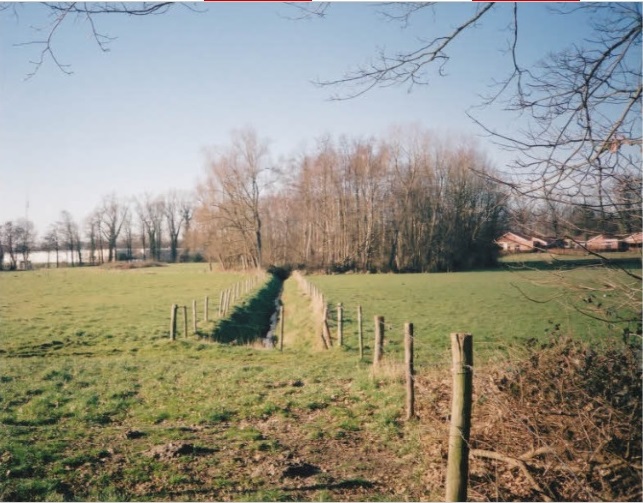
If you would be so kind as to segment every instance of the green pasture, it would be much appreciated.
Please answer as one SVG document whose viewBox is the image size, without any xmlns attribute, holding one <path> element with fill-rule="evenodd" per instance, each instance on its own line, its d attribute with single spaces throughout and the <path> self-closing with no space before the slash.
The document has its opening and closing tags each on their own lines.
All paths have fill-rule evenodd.
<svg viewBox="0 0 643 503">
<path fill-rule="evenodd" d="M 597 341 L 619 341 L 622 326 L 602 324 L 581 315 L 565 303 L 562 282 L 602 288 L 603 273 L 584 270 L 566 272 L 562 279 L 531 271 L 440 274 L 310 276 L 332 302 L 345 304 L 345 347 L 322 351 L 309 300 L 291 279 L 285 282 L 282 298 L 286 309 L 284 353 L 251 343 L 220 344 L 191 335 L 184 339 L 180 314 L 177 341 L 168 340 L 170 304 L 189 305 L 196 298 L 201 320 L 204 295 L 210 295 L 210 318 L 215 318 L 220 291 L 247 277 L 241 273 L 213 272 L 196 263 L 144 269 L 108 270 L 101 267 L 0 273 L 0 500 L 402 500 L 436 500 L 443 496 L 440 480 L 433 486 L 424 480 L 427 464 L 443 461 L 426 459 L 423 449 L 446 439 L 446 423 L 403 422 L 404 387 L 398 367 L 371 375 L 372 316 L 384 315 L 389 326 L 384 358 L 394 362 L 401 361 L 403 322 L 415 322 L 418 364 L 433 362 L 448 377 L 448 334 L 453 331 L 472 331 L 477 361 L 504 354 L 511 344 L 555 332 Z M 281 476 L 289 466 L 304 461 L 321 469 L 301 483 Z M 366 351 L 364 362 L 358 361 L 355 307 L 363 305 Z M 150 450 L 178 442 L 189 443 L 191 451 L 168 458 L 149 456 Z M 226 328 L 225 319 L 198 324 L 202 335 Z M 606 304 L 618 300 L 615 290 L 600 291 Z M 243 305 L 270 306 L 249 297 Z M 249 314 L 241 309 L 232 319 L 241 320 Z M 404 477 L 404 486 L 396 482 L 397 475 Z"/>
<path fill-rule="evenodd" d="M 383 449 L 389 442 L 394 453 L 409 448 L 398 439 L 403 389 L 395 380 L 372 383 L 369 366 L 339 353 L 319 353 L 315 348 L 308 301 L 289 280 L 282 296 L 288 307 L 284 353 L 262 348 L 260 344 L 219 344 L 192 336 L 184 340 L 180 315 L 177 341 L 168 340 L 170 304 L 191 305 L 191 299 L 198 299 L 200 317 L 204 295 L 217 300 L 209 306 L 212 318 L 220 291 L 246 276 L 234 273 L 209 272 L 203 265 L 181 265 L 124 271 L 93 268 L 0 273 L 0 500 L 275 500 L 308 498 L 311 493 L 280 490 L 279 472 L 254 473 L 252 465 L 259 456 L 283 464 L 287 453 L 302 446 L 375 435 Z M 332 485 L 322 473 L 313 494 L 322 499 L 343 499 L 329 488 L 360 487 L 350 463 L 334 466 L 335 477 L 345 477 Z M 151 449 L 173 443 L 188 442 L 194 451 L 168 460 L 148 456 Z M 203 333 L 223 327 L 221 321 L 198 325 Z M 398 499 L 372 490 L 367 499 Z M 261 430 L 279 424 L 274 435 Z"/>
<path fill-rule="evenodd" d="M 55 353 L 92 356 L 100 352 L 118 352 L 144 349 L 169 334 L 170 308 L 172 304 L 187 305 L 190 317 L 192 301 L 196 299 L 200 320 L 203 314 L 204 296 L 210 296 L 210 314 L 216 314 L 220 292 L 244 278 L 243 274 L 224 272 L 210 273 L 206 264 L 186 264 L 179 267 L 155 267 L 127 270 L 92 268 L 41 269 L 36 271 L 0 273 L 0 342 L 3 352 L 36 353 L 55 348 Z"/>
<path fill-rule="evenodd" d="M 307 278 L 321 289 L 330 305 L 331 331 L 335 329 L 336 305 L 341 302 L 344 308 L 345 342 L 350 349 L 357 348 L 357 306 L 362 305 L 364 336 L 367 344 L 371 345 L 374 329 L 374 315 L 384 315 L 390 351 L 401 353 L 403 349 L 403 324 L 411 321 L 414 325 L 418 361 L 436 363 L 449 361 L 449 333 L 454 332 L 469 332 L 474 334 L 475 357 L 485 360 L 496 356 L 505 357 L 507 351 L 531 339 L 546 340 L 550 335 L 573 337 L 596 344 L 612 344 L 621 339 L 624 328 L 636 331 L 636 323 L 607 323 L 586 315 L 603 316 L 606 308 L 611 307 L 618 316 L 631 314 L 623 303 L 624 291 L 640 299 L 640 283 L 622 273 L 608 272 L 599 267 L 580 268 L 563 271 L 542 271 L 521 267 L 507 270 L 430 274 L 374 275 L 312 275 Z M 591 295 L 591 303 L 584 301 Z M 595 309 L 599 304 L 601 312 Z"/>
</svg>

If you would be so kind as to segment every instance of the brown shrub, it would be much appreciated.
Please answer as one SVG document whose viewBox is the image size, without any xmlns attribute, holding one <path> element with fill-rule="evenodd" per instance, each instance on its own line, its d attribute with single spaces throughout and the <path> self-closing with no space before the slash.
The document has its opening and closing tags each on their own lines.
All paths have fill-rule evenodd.
<svg viewBox="0 0 643 503">
<path fill-rule="evenodd" d="M 642 455 L 641 364 L 639 351 L 625 346 L 600 352 L 571 339 L 558 339 L 542 345 L 531 344 L 526 359 L 512 363 L 511 368 L 481 369 L 474 376 L 475 401 L 472 421 L 471 444 L 470 497 L 477 499 L 579 501 L 583 500 L 642 501 Z"/>
</svg>

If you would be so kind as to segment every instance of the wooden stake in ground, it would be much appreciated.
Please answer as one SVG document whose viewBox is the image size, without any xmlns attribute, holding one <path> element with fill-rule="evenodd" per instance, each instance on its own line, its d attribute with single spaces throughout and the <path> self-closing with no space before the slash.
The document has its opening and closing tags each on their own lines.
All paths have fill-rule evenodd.
<svg viewBox="0 0 643 503">
<path fill-rule="evenodd" d="M 183 308 L 184 328 L 184 337 L 187 338 L 188 338 L 188 321 L 187 310 L 187 306 L 184 305 Z"/>
<path fill-rule="evenodd" d="M 341 303 L 337 303 L 337 331 L 338 343 L 340 347 L 343 346 L 343 307 Z"/>
<path fill-rule="evenodd" d="M 197 304 L 196 300 L 193 300 L 192 307 L 193 330 L 193 334 L 196 335 L 197 333 Z"/>
<path fill-rule="evenodd" d="M 175 340 L 176 336 L 176 318 L 178 307 L 178 305 L 174 304 L 171 307 L 171 312 L 170 333 L 170 338 L 171 340 Z"/>
<path fill-rule="evenodd" d="M 324 343 L 325 348 L 328 349 L 332 346 L 332 342 L 330 337 L 330 333 L 327 321 L 327 310 L 328 312 L 327 306 L 324 306 L 322 317 L 322 324 L 321 329 L 322 339 Z"/>
<path fill-rule="evenodd" d="M 284 330 L 285 316 L 285 310 L 283 305 L 280 306 L 280 311 L 279 315 L 280 319 L 280 334 L 279 338 L 280 344 L 280 351 L 283 351 Z"/>
<path fill-rule="evenodd" d="M 382 358 L 383 353 L 384 335 L 385 329 L 383 316 L 374 316 L 375 332 L 375 338 L 374 349 L 373 366 L 374 368 L 378 367 Z"/>
<path fill-rule="evenodd" d="M 406 384 L 406 410 L 407 412 L 406 419 L 409 420 L 415 417 L 414 405 L 415 401 L 414 388 L 414 369 L 413 365 L 414 355 L 413 346 L 414 328 L 412 323 L 405 323 L 404 327 L 405 341 L 405 362 Z"/>
<path fill-rule="evenodd" d="M 453 388 L 451 418 L 448 447 L 448 459 L 445 501 L 466 501 L 467 496 L 468 474 L 469 441 L 472 401 L 472 385 L 473 363 L 472 334 L 456 333 L 451 333 L 451 340 L 453 367 Z"/>
<path fill-rule="evenodd" d="M 223 315 L 224 302 L 224 298 L 225 294 L 224 291 L 221 291 L 220 294 L 220 298 L 218 314 L 218 315 L 220 319 Z"/>
<path fill-rule="evenodd" d="M 363 341 L 362 318 L 362 309 L 361 305 L 358 305 L 357 310 L 358 330 L 358 334 L 359 352 L 360 360 L 363 360 Z"/>
<path fill-rule="evenodd" d="M 207 322 L 208 322 L 208 313 L 209 301 L 209 297 L 207 296 L 205 296 L 204 303 L 204 321 Z"/>
</svg>

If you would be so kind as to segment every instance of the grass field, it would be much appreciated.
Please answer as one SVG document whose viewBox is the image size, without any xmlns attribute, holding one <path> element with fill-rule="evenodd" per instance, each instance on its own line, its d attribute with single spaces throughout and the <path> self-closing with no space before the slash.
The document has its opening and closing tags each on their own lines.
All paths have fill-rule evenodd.
<svg viewBox="0 0 643 503">
<path fill-rule="evenodd" d="M 312 277 L 333 302 L 344 302 L 347 309 L 347 348 L 322 352 L 307 300 L 291 279 L 285 282 L 282 299 L 286 308 L 285 345 L 283 353 L 253 345 L 218 344 L 195 338 L 168 340 L 170 304 L 188 304 L 197 298 L 201 314 L 204 295 L 216 301 L 220 291 L 243 278 L 242 274 L 210 272 L 202 264 L 120 271 L 97 268 L 48 270 L 0 274 L 0 500 L 435 500 L 443 497 L 441 480 L 427 479 L 427 470 L 440 471 L 447 423 L 403 422 L 404 389 L 398 374 L 371 376 L 369 347 L 364 362 L 357 361 L 352 306 L 362 302 L 367 322 L 377 313 L 386 316 L 393 335 L 407 319 L 416 323 L 418 359 L 448 369 L 447 336 L 450 331 L 467 330 L 476 334 L 476 354 L 495 354 L 513 341 L 544 334 L 559 322 L 560 330 L 592 338 L 607 337 L 606 329 L 555 303 L 535 304 L 520 297 L 512 282 L 533 296 L 552 296 L 554 287 L 536 287 L 528 276 L 504 272 L 433 275 L 377 275 Z M 391 335 L 386 354 L 398 354 L 402 343 Z M 426 391 L 417 409 L 429 407 L 434 391 Z M 216 324 L 199 324 L 205 333 Z"/>
<path fill-rule="evenodd" d="M 552 333 L 573 337 L 597 344 L 605 342 L 609 345 L 622 334 L 624 327 L 636 330 L 635 324 L 608 324 L 583 315 L 574 306 L 579 306 L 578 293 L 569 289 L 569 284 L 597 287 L 599 301 L 606 305 L 619 303 L 621 293 L 608 288 L 602 288 L 605 273 L 599 269 L 578 269 L 556 274 L 525 269 L 518 269 L 511 271 L 486 271 L 462 273 L 388 275 L 361 275 L 309 276 L 310 280 L 322 290 L 333 306 L 340 302 L 344 305 L 346 340 L 348 347 L 356 348 L 357 304 L 363 308 L 365 339 L 370 342 L 374 332 L 373 316 L 380 315 L 385 317 L 391 351 L 402 354 L 403 324 L 408 321 L 414 323 L 418 362 L 428 363 L 448 361 L 449 337 L 450 332 L 473 332 L 476 357 L 484 359 L 505 355 L 509 347 L 533 338 L 544 340 Z M 638 289 L 635 281 L 627 279 L 627 283 Z"/>
</svg>

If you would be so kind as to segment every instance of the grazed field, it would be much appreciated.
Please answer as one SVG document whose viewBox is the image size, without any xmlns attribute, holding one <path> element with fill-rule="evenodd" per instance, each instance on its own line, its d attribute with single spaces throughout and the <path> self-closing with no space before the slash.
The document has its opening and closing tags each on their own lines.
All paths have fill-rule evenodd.
<svg viewBox="0 0 643 503">
<path fill-rule="evenodd" d="M 161 268 L 121 271 L 63 269 L 1 274 L 0 284 L 0 500 L 441 500 L 447 426 L 446 390 L 429 387 L 430 371 L 448 377 L 446 334 L 457 329 L 474 331 L 480 348 L 504 349 L 508 342 L 552 329 L 549 322 L 563 323 L 561 330 L 601 336 L 598 326 L 578 318 L 555 303 L 546 304 L 547 313 L 521 298 L 511 285 L 517 278 L 500 272 L 440 275 L 313 277 L 334 302 L 363 303 L 366 319 L 383 313 L 391 324 L 391 335 L 408 318 L 416 323 L 419 357 L 436 364 L 418 377 L 420 421 L 403 422 L 404 386 L 396 369 L 372 376 L 368 346 L 364 362 L 358 362 L 352 321 L 347 321 L 347 348 L 321 352 L 306 298 L 291 279 L 285 283 L 283 300 L 287 310 L 284 353 L 255 346 L 217 344 L 195 338 L 168 340 L 170 303 L 187 304 L 205 295 L 218 300 L 218 292 L 243 277 L 236 274 L 207 272 L 205 266 L 182 265 Z M 392 361 L 402 345 L 391 336 L 386 350 Z M 199 326 L 206 333 L 214 324 Z"/>
<path fill-rule="evenodd" d="M 586 290 L 571 291 L 568 285 L 597 287 L 597 303 L 619 305 L 621 292 L 604 286 L 605 273 L 600 270 L 584 269 L 553 273 L 520 269 L 512 271 L 488 271 L 461 273 L 388 275 L 338 275 L 332 276 L 312 275 L 308 279 L 322 290 L 332 305 L 342 302 L 345 309 L 346 342 L 349 347 L 356 348 L 357 305 L 362 305 L 365 339 L 370 342 L 374 332 L 374 315 L 384 315 L 388 330 L 389 350 L 399 353 L 403 350 L 403 323 L 414 322 L 418 362 L 430 363 L 448 360 L 449 336 L 451 332 L 473 332 L 476 358 L 484 361 L 492 357 L 503 356 L 512 345 L 534 338 L 544 340 L 552 333 L 569 336 L 597 344 L 607 341 L 610 345 L 615 337 L 619 338 L 625 326 L 636 329 L 635 324 L 607 324 L 584 315 L 575 308 L 579 306 L 579 292 L 590 292 Z M 631 288 L 639 288 L 635 280 L 626 279 Z M 337 315 L 331 310 L 331 318 Z"/>
</svg>

